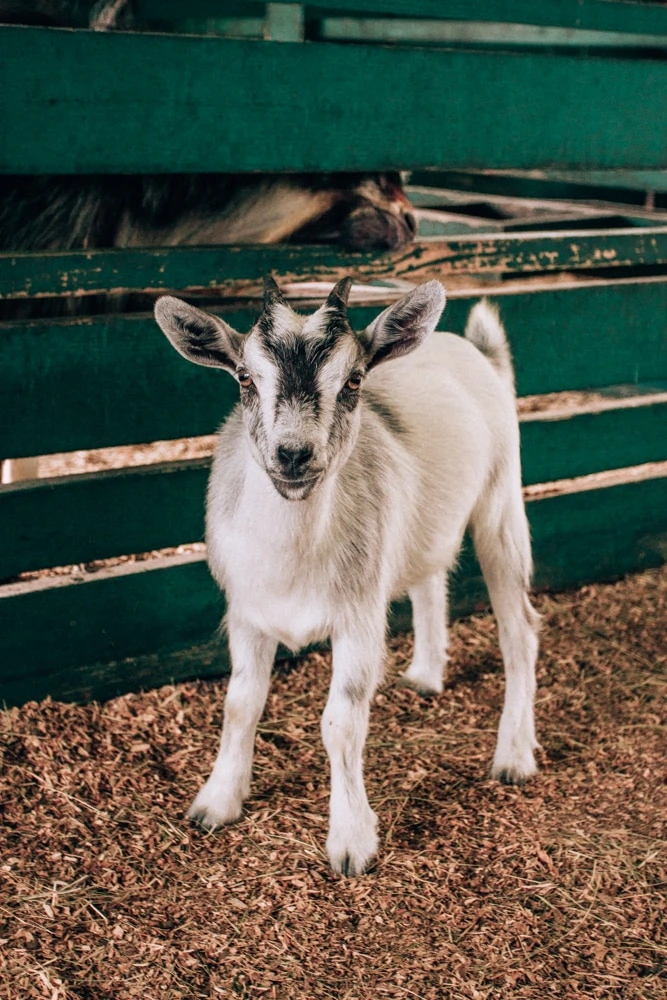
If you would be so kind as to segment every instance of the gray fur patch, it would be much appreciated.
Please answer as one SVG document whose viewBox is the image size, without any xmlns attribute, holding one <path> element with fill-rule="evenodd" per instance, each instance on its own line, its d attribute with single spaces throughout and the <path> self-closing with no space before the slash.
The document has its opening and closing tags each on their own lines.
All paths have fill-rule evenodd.
<svg viewBox="0 0 667 1000">
<path fill-rule="evenodd" d="M 407 429 L 402 422 L 398 413 L 389 403 L 389 402 L 371 389 L 365 389 L 363 397 L 365 403 L 382 421 L 390 432 L 397 436 L 403 436 L 407 433 Z"/>
<path fill-rule="evenodd" d="M 355 705 L 361 705 L 368 699 L 368 690 L 366 685 L 361 682 L 348 681 L 345 686 L 343 692 L 344 696 Z"/>
</svg>

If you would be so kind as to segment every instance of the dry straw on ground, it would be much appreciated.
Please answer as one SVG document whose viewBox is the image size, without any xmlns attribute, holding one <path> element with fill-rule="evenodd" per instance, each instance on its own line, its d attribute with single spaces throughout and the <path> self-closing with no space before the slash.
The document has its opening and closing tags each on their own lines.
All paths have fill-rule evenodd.
<svg viewBox="0 0 667 1000">
<path fill-rule="evenodd" d="M 523 789 L 507 788 L 487 779 L 503 688 L 494 622 L 481 615 L 453 627 L 450 684 L 442 696 L 427 701 L 394 681 L 410 655 L 410 636 L 392 641 L 387 679 L 373 707 L 366 768 L 369 797 L 380 818 L 382 847 L 375 870 L 356 880 L 334 878 L 324 857 L 328 780 L 318 725 L 328 682 L 328 657 L 318 654 L 279 668 L 258 737 L 254 792 L 240 824 L 210 836 L 188 825 L 183 812 L 215 755 L 225 683 L 190 683 L 83 707 L 46 702 L 4 712 L 0 720 L 4 750 L 0 920 L 0 996 L 14 1000 L 142 1000 L 225 997 L 372 1000 L 376 998 L 617 998 L 651 1000 L 667 996 L 665 713 L 665 654 L 667 572 L 655 570 L 616 583 L 536 600 L 544 618 L 537 715 L 543 750 L 540 775 Z"/>
</svg>

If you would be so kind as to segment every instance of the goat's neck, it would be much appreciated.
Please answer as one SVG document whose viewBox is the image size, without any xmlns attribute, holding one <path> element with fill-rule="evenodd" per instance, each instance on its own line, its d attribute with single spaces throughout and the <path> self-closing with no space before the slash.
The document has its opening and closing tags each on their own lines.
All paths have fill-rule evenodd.
<svg viewBox="0 0 667 1000">
<path fill-rule="evenodd" d="M 326 476 L 305 500 L 287 500 L 280 496 L 265 471 L 250 457 L 247 468 L 246 489 L 247 499 L 261 514 L 260 522 L 255 522 L 259 531 L 270 533 L 274 544 L 292 549 L 298 549 L 307 552 L 324 541 L 329 533 L 334 515 L 337 475 Z"/>
</svg>

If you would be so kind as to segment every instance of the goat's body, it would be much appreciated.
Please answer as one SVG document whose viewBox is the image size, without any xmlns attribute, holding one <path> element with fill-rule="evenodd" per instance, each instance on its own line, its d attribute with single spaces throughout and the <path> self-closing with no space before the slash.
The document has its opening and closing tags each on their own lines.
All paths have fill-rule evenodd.
<svg viewBox="0 0 667 1000">
<path fill-rule="evenodd" d="M 257 627 L 292 649 L 329 637 L 335 625 L 359 613 L 359 587 L 376 589 L 381 603 L 403 595 L 428 575 L 453 567 L 464 532 L 487 479 L 512 461 L 507 432 L 516 424 L 513 395 L 490 364 L 470 342 L 451 334 L 438 334 L 416 352 L 368 374 L 360 431 L 354 451 L 337 477 L 324 481 L 312 496 L 297 504 L 280 496 L 244 442 L 240 408 L 223 426 L 210 480 L 207 528 L 209 562 L 231 605 L 238 603 Z M 359 580 L 358 565 L 366 567 L 365 579 Z"/>
<path fill-rule="evenodd" d="M 333 339 L 314 320 L 292 319 L 280 306 L 272 319 L 280 339 L 271 330 L 245 349 L 242 377 L 253 366 L 260 389 L 232 414 L 221 431 L 208 492 L 207 539 L 210 569 L 227 596 L 232 673 L 227 698 L 221 748 L 213 772 L 195 800 L 190 815 L 210 828 L 237 819 L 249 790 L 254 732 L 267 696 L 271 666 L 279 641 L 293 650 L 331 636 L 334 674 L 321 728 L 332 769 L 331 822 L 327 847 L 334 870 L 352 874 L 363 871 L 377 848 L 376 820 L 366 798 L 361 767 L 371 697 L 382 676 L 387 609 L 390 599 L 409 594 L 413 607 L 416 652 L 404 679 L 422 692 L 441 692 L 447 657 L 446 574 L 454 566 L 466 527 L 471 530 L 498 623 L 508 685 L 491 775 L 518 784 L 535 773 L 533 707 L 537 620 L 526 595 L 531 569 L 529 533 L 521 494 L 519 442 L 511 363 L 503 330 L 494 311 L 482 303 L 472 311 L 465 338 L 439 333 L 413 353 L 367 369 L 364 387 L 354 403 L 341 401 L 344 388 L 326 397 L 326 385 L 339 386 L 354 365 L 354 343 L 344 333 Z M 383 315 L 365 333 L 381 355 L 398 330 L 432 307 L 419 290 Z M 289 445 L 293 463 L 302 459 L 304 441 L 311 442 L 305 462 L 317 475 L 298 474 L 291 488 L 272 457 Z M 335 407 L 341 421 L 351 406 L 355 426 L 332 454 L 325 449 L 337 429 Z M 202 349 L 201 313 L 192 318 L 188 349 L 197 359 Z M 258 433 L 258 399 L 272 424 L 273 444 L 264 428 Z M 278 350 L 283 368 L 267 366 L 266 356 Z M 293 366 L 299 363 L 306 373 L 295 389 Z M 179 348 L 184 319 L 176 322 L 175 345 Z M 277 369 L 279 378 L 272 386 L 264 381 Z M 305 343 L 319 344 L 309 360 Z"/>
</svg>

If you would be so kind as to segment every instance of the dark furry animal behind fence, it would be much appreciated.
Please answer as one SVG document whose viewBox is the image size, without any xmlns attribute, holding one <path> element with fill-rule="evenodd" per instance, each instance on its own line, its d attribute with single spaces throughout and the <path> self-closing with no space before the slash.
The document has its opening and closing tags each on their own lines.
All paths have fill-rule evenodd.
<svg viewBox="0 0 667 1000">
<path fill-rule="evenodd" d="M 258 174 L 212 173 L 117 176 L 5 176 L 0 179 L 0 250 L 28 251 L 191 244 L 299 242 L 333 242 L 351 249 L 395 249 L 411 241 L 416 226 L 398 172 L 358 173 Z M 89 27 L 95 30 L 136 30 L 142 27 L 129 0 L 104 0 L 87 12 L 87 5 L 76 0 L 39 0 L 35 3 L 0 0 L 0 23 L 52 27 Z"/>
<path fill-rule="evenodd" d="M 288 174 L 245 174 L 227 173 L 114 176 L 56 175 L 0 177 L 0 251 L 30 252 L 106 248 L 226 244 L 301 243 L 332 243 L 354 250 L 393 250 L 412 241 L 416 224 L 397 172 L 378 173 Z M 98 30 L 136 30 L 129 0 L 110 0 L 98 4 L 87 14 L 87 5 L 71 0 L 39 0 L 35 3 L 0 0 L 0 23 L 49 27 L 88 27 Z M 0 302 L 0 321 L 128 309 L 127 299 L 93 296 Z M 15 478 L 4 467 L 3 480 Z M 141 299 L 138 308 L 147 307 Z"/>
<path fill-rule="evenodd" d="M 128 175 L 3 176 L 0 180 L 0 251 L 26 251 L 88 249 L 96 248 L 294 242 L 328 242 L 356 250 L 366 249 L 393 250 L 413 240 L 415 224 L 398 172 L 357 173 L 261 174 L 215 173 Z M 45 0 L 35 3 L 0 0 L 0 23 L 72 27 L 82 26 L 82 3 Z M 111 0 L 93 7 L 87 26 L 100 30 L 135 30 L 129 0 Z"/>
</svg>

